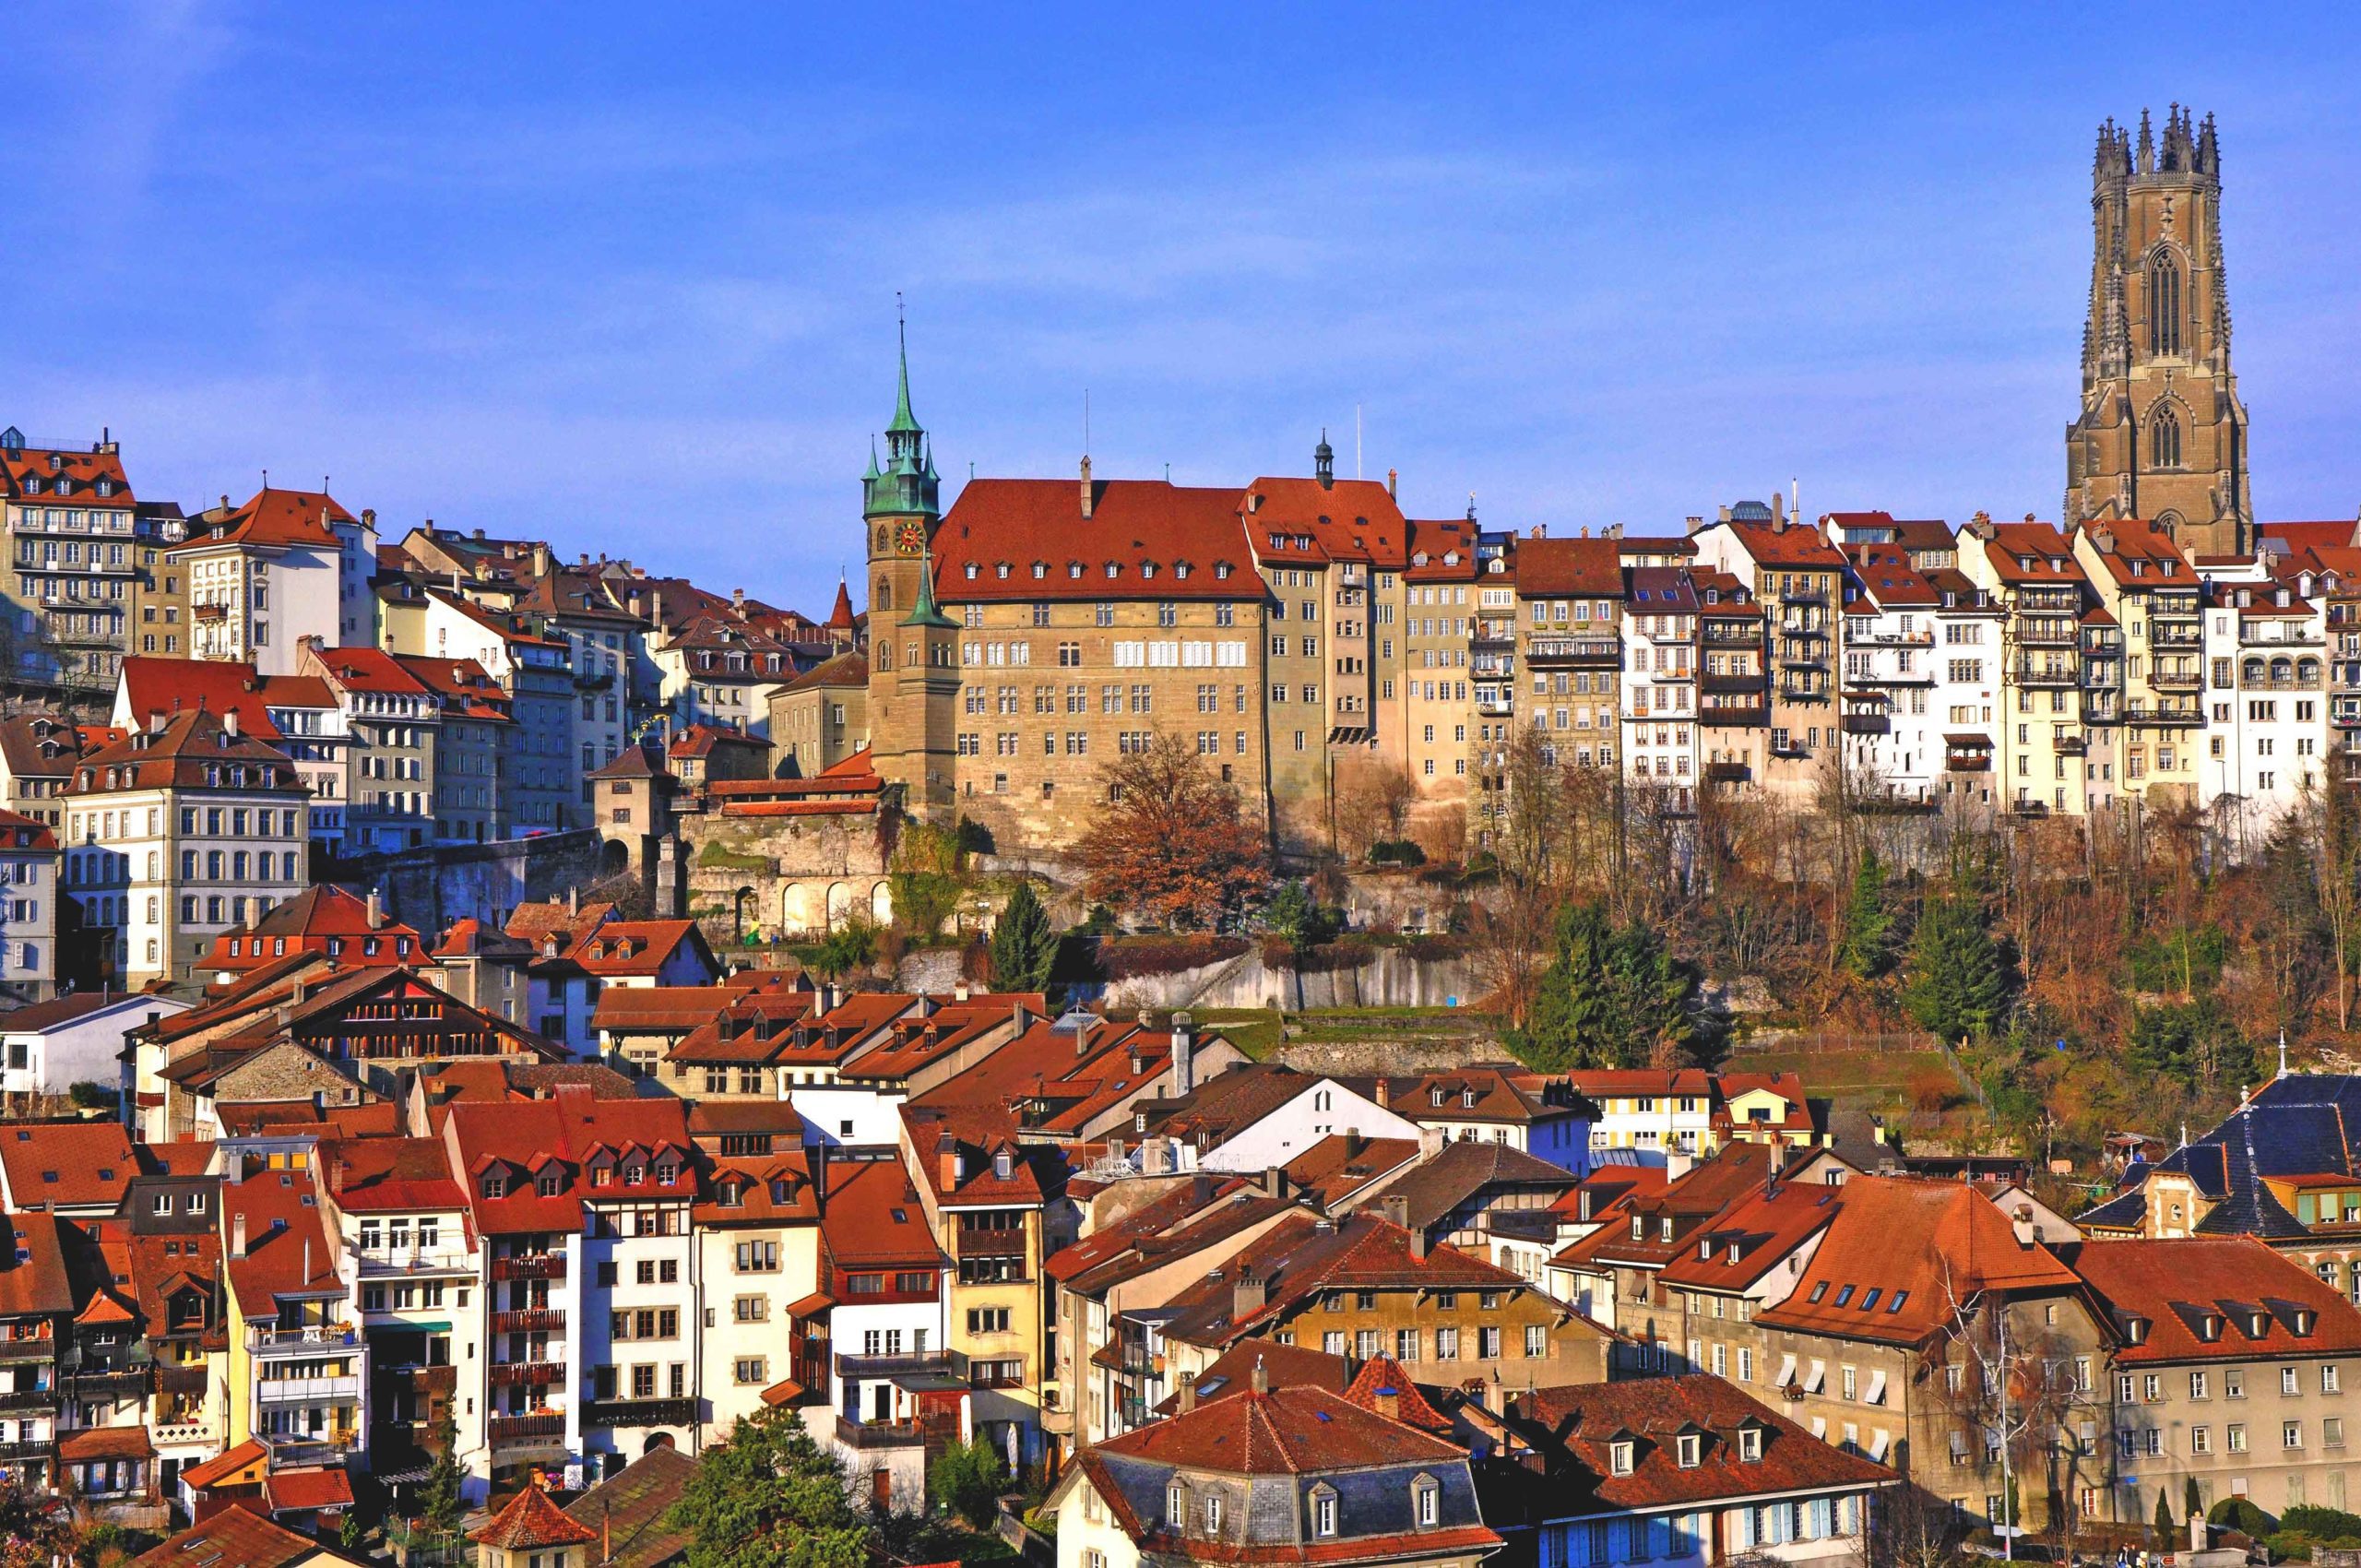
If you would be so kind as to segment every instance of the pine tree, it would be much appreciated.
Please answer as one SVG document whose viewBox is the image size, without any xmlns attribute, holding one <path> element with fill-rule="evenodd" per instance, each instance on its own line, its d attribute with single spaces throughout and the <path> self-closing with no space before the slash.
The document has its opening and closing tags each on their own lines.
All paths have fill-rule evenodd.
<svg viewBox="0 0 2361 1568">
<path fill-rule="evenodd" d="M 1864 849 L 1843 917 L 1843 937 L 1837 958 L 1841 968 L 1863 980 L 1872 979 L 1883 972 L 1890 963 L 1892 915 L 1887 907 L 1884 872 L 1872 850 Z"/>
<path fill-rule="evenodd" d="M 1507 1041 L 1522 1061 L 1543 1071 L 1631 1067 L 1644 1064 L 1661 1043 L 1681 1053 L 1694 1050 L 1700 1039 L 1695 1004 L 1697 976 L 1693 969 L 1673 958 L 1655 927 L 1637 921 L 1617 927 L 1601 901 L 1589 901 L 1564 908 L 1558 920 L 1555 960 L 1540 980 L 1525 1028 L 1512 1031 Z"/>
<path fill-rule="evenodd" d="M 1026 992 L 1047 991 L 1061 941 L 1029 881 L 1020 880 L 995 921 L 989 948 L 992 983 L 998 991 Z"/>
<path fill-rule="evenodd" d="M 1924 905 L 1914 941 L 1901 1000 L 1907 1014 L 1923 1028 L 1948 1040 L 1988 1033 L 1999 1019 L 2006 996 L 2006 976 L 2001 953 L 1986 929 L 1980 903 L 1972 894 L 1956 888 L 1931 895 Z"/>
</svg>

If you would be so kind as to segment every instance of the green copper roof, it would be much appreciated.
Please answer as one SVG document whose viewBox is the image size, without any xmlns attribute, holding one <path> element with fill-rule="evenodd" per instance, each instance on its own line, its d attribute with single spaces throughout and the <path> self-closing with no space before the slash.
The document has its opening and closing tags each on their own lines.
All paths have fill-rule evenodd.
<svg viewBox="0 0 2361 1568">
<path fill-rule="evenodd" d="M 887 428 L 889 434 L 898 433 L 918 433 L 922 429 L 915 420 L 910 404 L 907 349 L 906 327 L 897 327 L 897 336 L 900 340 L 899 369 L 896 410 L 893 420 Z"/>
<path fill-rule="evenodd" d="M 907 626 L 952 630 L 956 630 L 956 624 L 940 611 L 933 594 L 931 541 L 922 549 L 921 572 L 917 600 L 911 612 L 902 624 Z"/>
</svg>

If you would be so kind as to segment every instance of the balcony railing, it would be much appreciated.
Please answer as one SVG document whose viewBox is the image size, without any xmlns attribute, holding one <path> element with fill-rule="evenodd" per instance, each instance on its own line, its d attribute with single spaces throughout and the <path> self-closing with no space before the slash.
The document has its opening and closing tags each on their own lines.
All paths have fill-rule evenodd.
<svg viewBox="0 0 2361 1568">
<path fill-rule="evenodd" d="M 1024 1258 L 1028 1252 L 1028 1236 L 1024 1229 L 1000 1230 L 960 1230 L 956 1235 L 955 1255 L 960 1258 L 1008 1257 Z"/>
<path fill-rule="evenodd" d="M 2203 683 L 2203 672 L 2200 671 L 2168 671 L 2160 669 L 2150 671 L 2149 682 L 2152 687 L 2162 690 L 2186 690 L 2192 691 L 2201 689 Z"/>
<path fill-rule="evenodd" d="M 37 1411 L 54 1409 L 59 1400 L 55 1388 L 44 1387 L 0 1391 L 0 1413 Z"/>
<path fill-rule="evenodd" d="M 2150 646 L 2154 648 L 2198 648 L 2202 647 L 2203 637 L 2201 625 L 2184 626 L 2168 624 L 2152 621 L 2149 633 Z"/>
<path fill-rule="evenodd" d="M 1526 643 L 1525 655 L 1528 664 L 1557 663 L 1578 663 L 1620 665 L 1622 646 L 1617 637 L 1533 636 Z"/>
<path fill-rule="evenodd" d="M 491 1277 L 494 1281 L 563 1279 L 566 1274 L 566 1254 L 560 1253 L 528 1254 L 495 1257 L 491 1264 Z"/>
<path fill-rule="evenodd" d="M 1892 728 L 1890 717 L 1883 715 L 1859 715 L 1848 714 L 1842 717 L 1841 723 L 1845 733 L 1866 735 L 1881 735 L 1889 733 Z"/>
<path fill-rule="evenodd" d="M 280 1467 L 342 1465 L 348 1453 L 359 1441 L 359 1432 L 348 1431 L 315 1433 L 264 1433 L 259 1435 L 268 1449 L 273 1466 Z"/>
<path fill-rule="evenodd" d="M 875 1380 L 934 1373 L 947 1375 L 965 1383 L 967 1375 L 967 1354 L 956 1351 L 940 1351 L 919 1354 L 889 1355 L 860 1355 L 843 1353 L 836 1355 L 836 1376 L 845 1379 Z"/>
<path fill-rule="evenodd" d="M 508 1362 L 493 1362 L 489 1369 L 490 1383 L 496 1387 L 550 1387 L 564 1383 L 566 1376 L 566 1368 L 564 1362 L 546 1360 L 528 1360 Z"/>
<path fill-rule="evenodd" d="M 522 1414 L 494 1415 L 487 1419 L 487 1438 L 493 1444 L 537 1442 L 564 1438 L 566 1420 L 563 1410 L 545 1410 Z"/>
<path fill-rule="evenodd" d="M 1510 717 L 1513 711 L 1513 698 L 1505 696 L 1489 696 L 1479 695 L 1475 699 L 1476 708 L 1479 715 L 1489 717 Z"/>
<path fill-rule="evenodd" d="M 532 1332 L 563 1332 L 565 1327 L 565 1313 L 564 1309 L 540 1308 L 504 1311 L 492 1313 L 492 1329 L 498 1333 Z"/>
<path fill-rule="evenodd" d="M 2017 683 L 2029 686 L 2073 686 L 2078 679 L 2078 667 L 2072 662 L 2056 663 L 2021 663 L 2013 667 L 2010 678 Z"/>
<path fill-rule="evenodd" d="M 1991 771 L 1992 760 L 1988 753 L 1956 753 L 1949 755 L 1946 760 L 1947 771 L 1965 773 Z"/>
<path fill-rule="evenodd" d="M 153 1422 L 149 1429 L 152 1442 L 159 1446 L 211 1444 L 219 1441 L 220 1428 L 210 1417 L 184 1421 Z"/>
<path fill-rule="evenodd" d="M 57 1350 L 57 1341 L 52 1336 L 0 1338 L 0 1363 L 53 1360 Z"/>
<path fill-rule="evenodd" d="M 697 1419 L 697 1400 L 685 1397 L 593 1400 L 584 1408 L 585 1427 L 641 1427 L 694 1425 Z"/>
<path fill-rule="evenodd" d="M 260 1379 L 255 1385 L 255 1397 L 262 1402 L 309 1402 L 316 1400 L 358 1400 L 362 1395 L 362 1379 L 354 1373 L 319 1377 Z"/>
<path fill-rule="evenodd" d="M 2077 644 L 2078 633 L 2074 624 L 2070 621 L 2061 623 L 2021 622 L 2014 629 L 2014 640 L 2019 646 L 2071 647 Z"/>
<path fill-rule="evenodd" d="M 856 1422 L 839 1414 L 836 1421 L 836 1436 L 841 1443 L 858 1450 L 916 1446 L 923 1443 L 924 1434 L 916 1421 L 882 1421 Z"/>
<path fill-rule="evenodd" d="M 1726 761 L 1709 761 L 1704 766 L 1704 777 L 1710 782 L 1746 782 L 1750 777 L 1750 768 L 1746 763 Z"/>
<path fill-rule="evenodd" d="M 2239 685 L 2240 690 L 2300 691 L 2319 691 L 2322 683 L 2319 678 L 2316 675 L 2308 679 L 2299 676 L 2277 677 L 2241 678 Z"/>
<path fill-rule="evenodd" d="M 1761 727 L 1767 723 L 1768 708 L 1766 705 L 1754 704 L 1740 706 L 1702 705 L 1696 716 L 1701 724 L 1711 726 Z"/>
<path fill-rule="evenodd" d="M 135 1367 L 71 1372 L 60 1375 L 59 1385 L 72 1398 L 102 1401 L 121 1400 L 146 1396 L 153 1387 L 153 1367 Z"/>
<path fill-rule="evenodd" d="M 295 1354 L 334 1348 L 358 1348 L 362 1341 L 357 1329 L 342 1325 L 313 1325 L 292 1328 L 256 1328 L 249 1331 L 248 1341 L 250 1350 L 264 1354 Z"/>
<path fill-rule="evenodd" d="M 395 1275 L 473 1273 L 475 1265 L 465 1253 L 444 1248 L 427 1249 L 414 1247 L 402 1249 L 383 1248 L 358 1252 L 359 1271 L 364 1277 Z"/>
</svg>

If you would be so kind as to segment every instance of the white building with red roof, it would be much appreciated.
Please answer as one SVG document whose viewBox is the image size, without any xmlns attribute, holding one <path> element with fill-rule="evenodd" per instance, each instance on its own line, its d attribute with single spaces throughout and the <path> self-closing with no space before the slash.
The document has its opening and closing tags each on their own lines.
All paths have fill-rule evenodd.
<svg viewBox="0 0 2361 1568">
<path fill-rule="evenodd" d="M 190 650 L 196 658 L 251 663 L 264 675 L 294 674 L 303 639 L 313 636 L 332 645 L 374 646 L 377 616 L 370 581 L 375 571 L 376 530 L 372 511 L 356 517 L 325 492 L 266 487 L 239 507 L 208 509 L 189 520 L 186 541 L 165 552 L 165 560 L 186 575 L 192 624 Z"/>
<path fill-rule="evenodd" d="M 13 425 L 0 434 L 0 486 L 12 569 L 8 596 L 18 633 L 39 627 L 43 637 L 19 636 L 21 669 L 7 672 L 13 678 L 56 681 L 86 690 L 102 690 L 113 682 L 126 643 L 126 597 L 140 581 L 136 554 L 137 506 L 116 444 L 111 440 L 72 445 L 29 442 Z"/>
</svg>

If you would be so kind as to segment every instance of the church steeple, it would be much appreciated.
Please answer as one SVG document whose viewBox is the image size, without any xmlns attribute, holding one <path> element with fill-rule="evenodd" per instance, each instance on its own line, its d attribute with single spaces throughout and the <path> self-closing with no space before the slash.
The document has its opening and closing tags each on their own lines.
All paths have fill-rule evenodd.
<svg viewBox="0 0 2361 1568">
<path fill-rule="evenodd" d="M 939 479 L 934 469 L 927 433 L 915 419 L 910 403 L 906 321 L 897 321 L 898 360 L 896 407 L 885 433 L 886 451 L 882 469 L 872 450 L 870 471 L 864 475 L 864 516 L 872 521 L 881 517 L 920 517 L 931 523 L 939 517 Z"/>
<path fill-rule="evenodd" d="M 2133 518 L 2154 521 L 2189 549 L 2206 553 L 2243 553 L 2251 543 L 2252 510 L 2247 463 L 2246 417 L 2232 366 L 2221 226 L 2219 144 L 2213 123 L 2176 102 L 2159 129 L 2144 110 L 2135 131 L 2110 120 L 2100 128 L 2093 187 L 2094 265 L 2083 339 L 2082 406 L 2067 434 L 2068 480 L 2064 516 L 2067 524 Z"/>
</svg>

